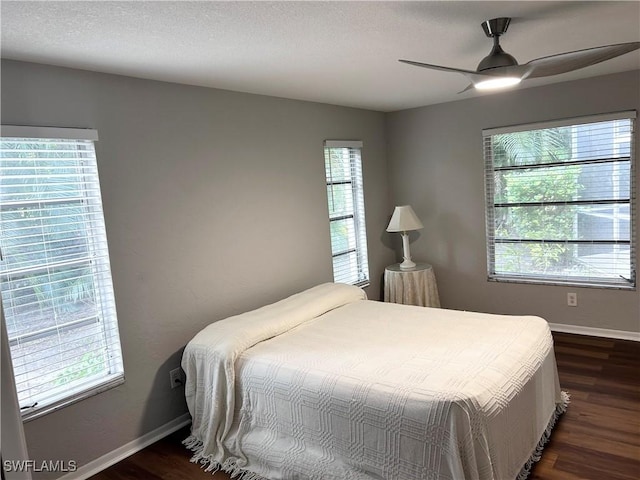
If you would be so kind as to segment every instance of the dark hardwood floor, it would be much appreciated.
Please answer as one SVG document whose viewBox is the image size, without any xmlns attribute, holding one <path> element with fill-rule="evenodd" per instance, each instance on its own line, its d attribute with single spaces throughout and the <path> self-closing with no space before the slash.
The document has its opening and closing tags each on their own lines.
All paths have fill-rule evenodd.
<svg viewBox="0 0 640 480">
<path fill-rule="evenodd" d="M 554 333 L 555 349 L 562 390 L 570 392 L 571 402 L 567 411 L 560 419 L 542 456 L 529 478 L 533 480 L 575 480 L 579 479 L 596 480 L 640 480 L 640 343 L 636 342 Z"/>
<path fill-rule="evenodd" d="M 636 342 L 554 333 L 555 349 L 562 389 L 570 392 L 571 402 L 567 411 L 559 420 L 541 459 L 532 470 L 529 480 L 640 480 L 640 343 Z M 223 473 L 209 474 L 198 466 L 189 462 L 190 454 L 180 443 L 189 433 L 184 429 L 148 447 L 93 477 L 92 480 L 132 480 L 136 479 L 155 480 L 230 480 L 229 476 Z"/>
</svg>

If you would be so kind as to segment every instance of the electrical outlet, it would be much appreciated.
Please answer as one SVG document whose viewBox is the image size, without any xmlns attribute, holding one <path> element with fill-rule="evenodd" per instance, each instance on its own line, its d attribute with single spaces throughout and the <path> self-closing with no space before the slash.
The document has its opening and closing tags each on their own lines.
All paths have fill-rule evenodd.
<svg viewBox="0 0 640 480">
<path fill-rule="evenodd" d="M 185 377 L 184 373 L 181 368 L 177 368 L 170 371 L 170 385 L 172 389 L 179 387 L 184 385 L 185 381 Z"/>
<path fill-rule="evenodd" d="M 567 304 L 568 306 L 577 307 L 578 303 L 577 302 L 577 293 L 567 293 Z"/>
</svg>

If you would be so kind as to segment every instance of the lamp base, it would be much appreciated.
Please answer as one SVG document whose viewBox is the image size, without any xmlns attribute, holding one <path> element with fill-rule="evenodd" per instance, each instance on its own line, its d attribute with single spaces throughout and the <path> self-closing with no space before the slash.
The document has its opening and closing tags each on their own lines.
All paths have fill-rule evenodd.
<svg viewBox="0 0 640 480">
<path fill-rule="evenodd" d="M 400 269 L 403 270 L 408 270 L 412 269 L 416 267 L 416 263 L 409 259 L 405 259 L 400 265 Z"/>
<path fill-rule="evenodd" d="M 413 268 L 417 265 L 411 259 L 410 251 L 409 246 L 409 237 L 408 232 L 404 231 L 406 232 L 402 232 L 403 248 L 403 257 L 404 261 L 400 265 L 400 270 L 408 270 Z"/>
</svg>

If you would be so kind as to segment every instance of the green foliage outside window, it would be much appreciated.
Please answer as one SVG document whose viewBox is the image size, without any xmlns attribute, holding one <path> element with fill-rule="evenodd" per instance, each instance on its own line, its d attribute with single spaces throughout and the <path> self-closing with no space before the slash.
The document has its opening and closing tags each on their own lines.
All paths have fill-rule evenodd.
<svg viewBox="0 0 640 480">
<path fill-rule="evenodd" d="M 495 203 L 516 204 L 539 202 L 559 202 L 576 199 L 582 187 L 579 182 L 582 167 L 575 165 L 565 165 L 545 168 L 520 168 L 512 170 L 499 170 L 495 172 Z M 558 240 L 575 238 L 576 222 L 576 210 L 562 205 L 520 205 L 495 208 L 495 239 Z M 534 164 L 555 164 L 570 161 L 572 153 L 571 134 L 570 127 L 501 134 L 493 137 L 494 167 L 523 167 Z M 573 246 L 562 243 L 501 243 L 496 269 L 502 272 L 518 272 L 529 269 L 523 263 L 539 272 L 544 273 L 571 266 L 574 255 Z"/>
<path fill-rule="evenodd" d="M 84 354 L 79 361 L 68 367 L 58 374 L 54 383 L 58 386 L 64 385 L 79 379 L 87 378 L 100 373 L 107 368 L 107 360 L 105 354 L 92 351 Z"/>
</svg>

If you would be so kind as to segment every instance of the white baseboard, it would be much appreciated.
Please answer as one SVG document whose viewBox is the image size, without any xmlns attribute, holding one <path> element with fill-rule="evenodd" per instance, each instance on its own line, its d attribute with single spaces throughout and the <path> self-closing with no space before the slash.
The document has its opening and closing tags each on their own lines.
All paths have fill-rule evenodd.
<svg viewBox="0 0 640 480">
<path fill-rule="evenodd" d="M 570 325 L 550 323 L 549 325 L 552 331 L 564 333 L 576 334 L 590 336 L 627 340 L 636 341 L 640 341 L 640 332 L 633 332 L 618 330 L 590 327 Z"/>
<path fill-rule="evenodd" d="M 132 441 L 92 461 L 85 465 L 80 466 L 75 472 L 71 472 L 59 478 L 58 480 L 85 480 L 124 459 L 191 423 L 191 416 L 187 413 L 175 419 Z"/>
</svg>

